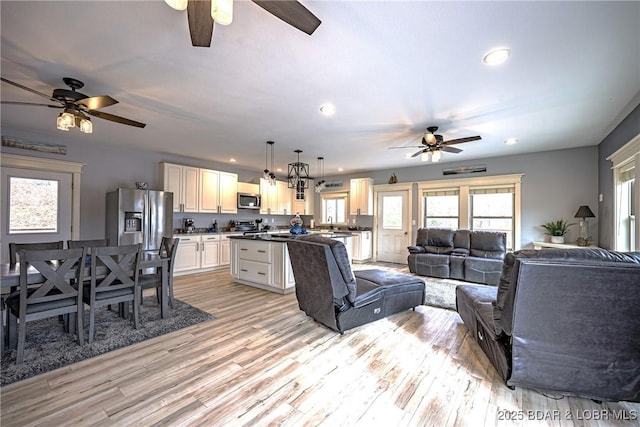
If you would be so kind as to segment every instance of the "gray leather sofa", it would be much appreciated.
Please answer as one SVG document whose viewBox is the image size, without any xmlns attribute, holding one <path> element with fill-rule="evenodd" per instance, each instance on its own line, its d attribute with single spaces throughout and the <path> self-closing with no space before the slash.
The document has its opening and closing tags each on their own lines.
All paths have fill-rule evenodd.
<svg viewBox="0 0 640 427">
<path fill-rule="evenodd" d="M 522 250 L 506 255 L 499 286 L 495 288 L 478 285 L 459 285 L 456 290 L 457 311 L 471 333 L 507 385 L 512 388 L 519 386 L 604 401 L 640 401 L 640 252 L 612 252 L 601 249 L 546 249 L 542 250 Z"/>
<path fill-rule="evenodd" d="M 342 242 L 325 237 L 314 235 L 308 235 L 289 240 L 287 244 L 296 285 L 295 290 L 300 309 L 316 321 L 336 331 L 342 333 L 347 330 L 423 304 L 425 292 L 425 282 L 419 278 L 411 275 L 380 269 L 361 270 L 354 273 L 351 269 L 346 249 Z"/>
<path fill-rule="evenodd" d="M 442 278 L 449 278 L 491 285 L 498 285 L 506 249 L 506 234 L 499 232 L 476 231 L 435 228 L 422 228 L 417 231 L 416 245 L 409 246 L 408 264 L 410 272 L 420 275 Z"/>
</svg>

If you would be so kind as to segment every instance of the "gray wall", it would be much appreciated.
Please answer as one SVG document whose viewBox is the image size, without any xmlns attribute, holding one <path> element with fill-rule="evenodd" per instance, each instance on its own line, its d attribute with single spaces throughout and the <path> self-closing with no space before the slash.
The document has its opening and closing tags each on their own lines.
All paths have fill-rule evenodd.
<svg viewBox="0 0 640 427">
<path fill-rule="evenodd" d="M 573 216 L 581 204 L 588 204 L 597 216 L 598 160 L 598 150 L 596 146 L 575 149 L 491 158 L 466 162 L 432 163 L 399 169 L 376 171 L 364 174 L 328 177 L 328 181 L 344 180 L 344 186 L 335 190 L 348 190 L 350 177 L 372 176 L 376 184 L 387 183 L 392 172 L 397 174 L 399 182 L 412 182 L 443 179 L 442 168 L 478 164 L 487 164 L 487 172 L 480 175 L 498 175 L 516 173 L 524 173 L 522 188 L 522 247 L 528 246 L 531 241 L 544 239 L 543 230 L 538 226 L 546 221 L 562 217 L 574 221 Z M 34 155 L 84 163 L 81 192 L 81 224 L 80 235 L 82 239 L 100 238 L 104 236 L 105 222 L 105 193 L 119 187 L 133 187 L 136 181 L 147 181 L 151 188 L 161 188 L 159 162 L 166 161 L 220 170 L 233 171 L 239 173 L 239 180 L 247 182 L 259 178 L 261 171 L 238 169 L 229 164 L 223 164 L 111 146 L 101 146 L 87 142 L 80 143 L 62 140 L 45 142 L 65 144 L 67 148 L 67 156 L 39 153 L 2 147 L 2 151 L 25 155 Z M 276 216 L 270 217 L 248 212 L 235 215 L 189 214 L 196 219 L 197 227 L 207 227 L 216 218 L 221 225 L 233 218 L 246 219 L 265 218 L 270 224 L 272 218 L 277 225 L 287 226 L 290 216 Z M 44 141 L 41 136 L 17 132 L 6 132 L 7 136 Z M 358 226 L 373 226 L 373 217 L 358 217 Z M 175 214 L 174 227 L 180 226 L 180 219 L 187 214 Z M 598 218 L 593 218 L 591 232 L 596 235 Z M 575 240 L 578 227 L 573 227 L 568 240 Z M 316 215 L 320 212 L 319 198 L 316 193 Z"/>
<path fill-rule="evenodd" d="M 599 204 L 599 215 L 600 219 L 599 238 L 600 246 L 609 249 L 613 249 L 614 245 L 614 234 L 615 230 L 614 223 L 614 210 L 613 179 L 612 162 L 605 159 L 608 157 L 640 133 L 640 104 L 599 144 L 598 157 L 598 165 L 599 169 L 598 180 L 598 190 L 604 199 Z"/>
<path fill-rule="evenodd" d="M 590 232 L 595 238 L 598 234 L 597 192 L 598 176 L 598 150 L 596 146 L 490 158 L 463 162 L 427 163 L 412 167 L 377 171 L 366 173 L 327 177 L 327 181 L 343 181 L 343 186 L 331 190 L 340 191 L 349 190 L 349 179 L 368 176 L 374 178 L 374 185 L 387 183 L 392 173 L 396 174 L 399 183 L 441 180 L 446 179 L 464 178 L 522 173 L 522 221 L 521 248 L 530 247 L 532 241 L 542 241 L 546 238 L 539 224 L 562 217 L 571 222 L 578 221 L 574 216 L 580 205 L 589 205 L 596 215 L 590 222 Z M 488 171 L 483 173 L 444 176 L 442 169 L 479 164 L 486 165 Z M 575 241 L 578 235 L 577 225 L 570 228 L 566 241 Z M 358 226 L 373 226 L 372 217 L 358 218 Z M 414 192 L 413 217 L 419 221 L 417 217 L 419 198 Z M 320 207 L 318 196 L 315 206 Z M 317 207 L 316 214 L 320 213 Z"/>
</svg>

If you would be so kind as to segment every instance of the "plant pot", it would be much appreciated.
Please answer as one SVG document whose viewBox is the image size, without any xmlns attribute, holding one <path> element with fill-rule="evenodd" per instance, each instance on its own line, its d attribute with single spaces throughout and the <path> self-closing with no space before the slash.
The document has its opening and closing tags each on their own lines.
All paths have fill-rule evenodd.
<svg viewBox="0 0 640 427">
<path fill-rule="evenodd" d="M 564 236 L 551 236 L 551 243 L 556 243 L 561 244 L 565 243 L 565 241 Z"/>
</svg>

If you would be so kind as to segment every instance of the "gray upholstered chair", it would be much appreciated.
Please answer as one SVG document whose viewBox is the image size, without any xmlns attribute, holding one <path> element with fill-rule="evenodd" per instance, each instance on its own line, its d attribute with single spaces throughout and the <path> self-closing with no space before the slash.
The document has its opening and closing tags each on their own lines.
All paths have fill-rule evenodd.
<svg viewBox="0 0 640 427">
<path fill-rule="evenodd" d="M 395 313 L 415 307 L 424 303 L 425 283 L 421 278 L 415 276 L 382 269 L 361 270 L 354 273 L 351 269 L 346 249 L 342 242 L 321 236 L 309 235 L 290 240 L 287 244 L 295 280 L 296 296 L 301 310 L 318 322 L 341 333 L 347 330 L 385 317 Z"/>
<path fill-rule="evenodd" d="M 174 262 L 179 242 L 179 238 L 173 238 L 163 237 L 161 243 L 159 254 L 160 256 L 169 258 L 167 271 L 168 275 L 167 279 L 168 283 L 169 303 L 172 309 L 174 306 L 173 279 L 173 272 Z M 162 277 L 158 267 L 153 273 L 140 275 L 139 279 L 140 301 L 142 301 L 142 293 L 144 289 L 155 288 L 158 301 L 160 303 L 160 290 L 162 282 Z"/>
<path fill-rule="evenodd" d="M 83 346 L 84 342 L 82 319 L 82 314 L 84 306 L 82 300 L 83 287 L 73 287 L 69 281 L 73 278 L 81 283 L 83 279 L 86 249 L 78 249 L 42 250 L 23 250 L 19 251 L 20 263 L 20 270 L 19 289 L 7 298 L 6 303 L 9 314 L 18 320 L 18 338 L 16 363 L 23 363 L 26 335 L 26 326 L 27 322 L 55 316 L 74 314 L 77 323 L 75 330 L 77 334 L 78 343 Z M 40 283 L 34 283 L 27 280 L 27 272 L 30 266 L 39 271 L 44 277 Z"/>
<path fill-rule="evenodd" d="M 139 294 L 137 290 L 140 267 L 140 256 L 141 244 L 134 245 L 94 247 L 91 256 L 91 279 L 89 283 L 84 283 L 83 301 L 89 305 L 89 343 L 93 342 L 95 327 L 95 314 L 96 308 L 118 304 L 121 316 L 128 317 L 129 312 L 128 303 L 133 301 L 133 314 L 134 326 L 137 330 L 139 326 Z"/>
</svg>

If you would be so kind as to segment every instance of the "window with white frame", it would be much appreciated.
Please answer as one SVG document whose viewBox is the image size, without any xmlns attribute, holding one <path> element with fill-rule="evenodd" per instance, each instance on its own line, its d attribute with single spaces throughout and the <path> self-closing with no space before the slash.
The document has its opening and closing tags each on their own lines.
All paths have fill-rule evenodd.
<svg viewBox="0 0 640 427">
<path fill-rule="evenodd" d="M 640 170 L 640 133 L 606 159 L 613 163 L 614 191 L 614 249 L 620 251 L 633 251 L 638 250 L 640 243 L 640 231 L 637 226 L 637 216 L 640 209 L 640 187 L 637 183 L 637 177 Z"/>
<path fill-rule="evenodd" d="M 322 206 L 322 223 L 327 224 L 341 224 L 343 225 L 347 223 L 347 213 L 346 209 L 347 203 L 347 197 L 346 193 L 336 193 L 332 194 L 321 194 Z"/>
<path fill-rule="evenodd" d="M 9 234 L 24 233 L 56 233 L 58 229 L 58 181 L 54 180 L 17 177 L 9 177 Z"/>
<path fill-rule="evenodd" d="M 507 249 L 513 249 L 514 213 L 514 187 L 490 187 L 488 188 L 473 188 L 469 189 L 471 209 L 471 229 L 474 230 L 504 232 L 506 236 Z"/>
<path fill-rule="evenodd" d="M 442 227 L 456 229 L 464 229 L 506 232 L 508 250 L 516 250 L 520 248 L 521 222 L 520 214 L 521 186 L 522 174 L 470 178 L 450 179 L 418 183 L 419 193 L 422 197 L 420 206 L 422 222 L 422 227 Z"/>
<path fill-rule="evenodd" d="M 428 191 L 423 194 L 423 211 L 424 213 L 422 226 L 426 228 L 428 227 L 447 228 L 455 229 L 459 228 L 459 194 L 458 190 L 440 190 L 438 191 Z"/>
</svg>

